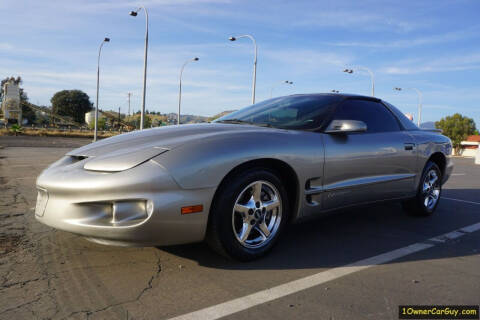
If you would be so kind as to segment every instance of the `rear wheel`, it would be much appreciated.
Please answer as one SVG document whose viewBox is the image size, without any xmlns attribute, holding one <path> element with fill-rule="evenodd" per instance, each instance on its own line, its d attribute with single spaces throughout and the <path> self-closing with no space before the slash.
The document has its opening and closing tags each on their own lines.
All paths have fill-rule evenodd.
<svg viewBox="0 0 480 320">
<path fill-rule="evenodd" d="M 403 203 L 404 208 L 409 212 L 415 215 L 426 216 L 431 215 L 435 210 L 440 199 L 442 188 L 441 184 L 442 176 L 440 169 L 434 162 L 429 161 L 426 165 L 423 171 L 416 197 Z"/>
<path fill-rule="evenodd" d="M 274 172 L 264 168 L 253 168 L 232 177 L 220 186 L 219 193 L 216 197 L 212 207 L 207 234 L 207 241 L 214 250 L 228 257 L 243 261 L 249 261 L 260 257 L 268 252 L 275 244 L 287 220 L 288 210 L 288 201 L 286 192 L 280 180 Z"/>
</svg>

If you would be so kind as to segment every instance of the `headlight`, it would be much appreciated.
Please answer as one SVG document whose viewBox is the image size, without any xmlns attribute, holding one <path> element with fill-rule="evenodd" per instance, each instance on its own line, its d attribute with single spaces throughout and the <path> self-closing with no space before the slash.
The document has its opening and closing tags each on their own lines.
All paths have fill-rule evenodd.
<svg viewBox="0 0 480 320">
<path fill-rule="evenodd" d="M 149 160 L 154 157 L 167 151 L 169 149 L 158 147 L 151 147 L 144 149 L 124 149 L 104 155 L 88 158 L 84 166 L 84 170 L 110 172 L 115 172 L 127 170 Z"/>
</svg>

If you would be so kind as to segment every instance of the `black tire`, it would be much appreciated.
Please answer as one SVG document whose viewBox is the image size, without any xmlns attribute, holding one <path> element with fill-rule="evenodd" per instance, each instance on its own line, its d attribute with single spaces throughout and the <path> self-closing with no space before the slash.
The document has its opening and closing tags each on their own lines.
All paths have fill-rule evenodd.
<svg viewBox="0 0 480 320">
<path fill-rule="evenodd" d="M 272 249 L 282 232 L 288 219 L 289 207 L 287 193 L 277 173 L 268 168 L 259 167 L 255 168 L 251 168 L 233 175 L 221 184 L 212 204 L 207 231 L 206 240 L 210 247 L 215 251 L 228 258 L 243 261 L 249 261 L 260 258 Z M 281 198 L 279 202 L 282 206 L 275 212 L 281 212 L 281 217 L 276 225 L 276 231 L 271 233 L 271 238 L 259 247 L 255 248 L 244 247 L 237 237 L 233 225 L 234 207 L 238 199 L 248 186 L 259 181 L 265 181 L 275 187 Z M 263 216 L 270 215 L 267 211 Z M 260 188 L 265 188 L 265 184 Z"/>
<path fill-rule="evenodd" d="M 413 198 L 403 202 L 402 204 L 404 209 L 408 212 L 413 215 L 420 216 L 428 216 L 433 214 L 439 202 L 441 197 L 442 185 L 442 174 L 440 169 L 434 162 L 428 161 L 422 173 L 417 192 L 416 196 Z M 424 190 L 424 184 L 427 179 L 427 176 L 431 174 L 432 170 L 436 175 L 437 179 L 433 187 L 436 191 L 438 188 L 438 194 L 437 199 L 434 204 L 430 205 L 426 205 L 426 200 L 427 194 Z M 428 189 L 432 191 L 432 188 Z"/>
</svg>

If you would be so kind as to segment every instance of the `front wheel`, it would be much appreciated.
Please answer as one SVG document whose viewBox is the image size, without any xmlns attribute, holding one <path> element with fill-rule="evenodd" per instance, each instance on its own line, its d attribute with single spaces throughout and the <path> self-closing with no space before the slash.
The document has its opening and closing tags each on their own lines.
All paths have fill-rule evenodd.
<svg viewBox="0 0 480 320">
<path fill-rule="evenodd" d="M 438 166 L 434 162 L 428 161 L 423 171 L 416 197 L 403 203 L 404 208 L 409 212 L 415 215 L 426 216 L 431 215 L 435 210 L 440 199 L 442 188 L 441 182 L 442 180 L 442 175 Z"/>
<path fill-rule="evenodd" d="M 214 250 L 228 257 L 243 261 L 249 261 L 260 257 L 268 252 L 276 242 L 287 220 L 288 210 L 288 200 L 286 192 L 276 173 L 264 168 L 253 168 L 232 177 L 221 185 L 212 207 L 207 234 L 207 241 Z"/>
</svg>

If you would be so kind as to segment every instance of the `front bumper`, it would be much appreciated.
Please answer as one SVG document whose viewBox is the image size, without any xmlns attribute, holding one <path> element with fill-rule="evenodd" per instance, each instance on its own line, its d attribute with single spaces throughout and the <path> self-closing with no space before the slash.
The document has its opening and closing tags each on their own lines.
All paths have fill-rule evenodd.
<svg viewBox="0 0 480 320">
<path fill-rule="evenodd" d="M 39 193 L 36 210 L 36 219 L 41 222 L 54 228 L 78 234 L 102 243 L 124 245 L 145 246 L 181 244 L 202 241 L 205 235 L 209 211 L 215 188 L 195 189 L 181 189 L 165 169 L 153 161 L 148 161 L 134 168 L 120 172 L 108 173 L 83 170 L 83 161 L 73 162 L 66 157 L 45 170 L 37 179 L 37 186 Z M 181 215 L 181 207 L 202 204 L 203 212 Z"/>
</svg>

